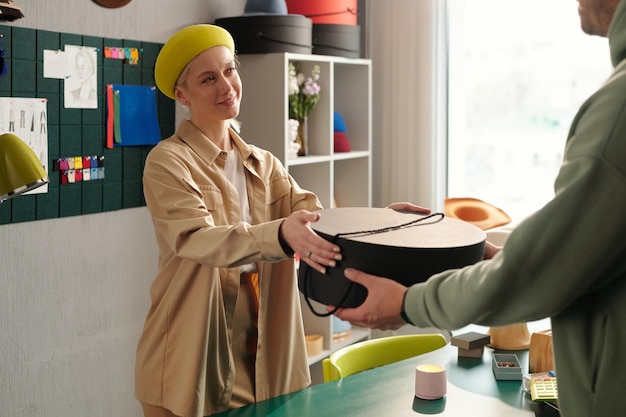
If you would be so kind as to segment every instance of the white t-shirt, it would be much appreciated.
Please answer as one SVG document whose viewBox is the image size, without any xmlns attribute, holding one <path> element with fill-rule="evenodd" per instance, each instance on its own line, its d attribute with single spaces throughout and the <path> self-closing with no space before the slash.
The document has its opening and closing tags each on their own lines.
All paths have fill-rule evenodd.
<svg viewBox="0 0 626 417">
<path fill-rule="evenodd" d="M 224 170 L 227 178 L 237 190 L 238 194 L 241 214 L 240 214 L 242 221 L 252 224 L 252 219 L 247 192 L 246 181 L 244 169 L 239 150 L 234 146 L 232 150 L 227 152 L 227 158 Z M 256 264 L 248 264 L 240 267 L 240 273 L 256 271 Z"/>
</svg>

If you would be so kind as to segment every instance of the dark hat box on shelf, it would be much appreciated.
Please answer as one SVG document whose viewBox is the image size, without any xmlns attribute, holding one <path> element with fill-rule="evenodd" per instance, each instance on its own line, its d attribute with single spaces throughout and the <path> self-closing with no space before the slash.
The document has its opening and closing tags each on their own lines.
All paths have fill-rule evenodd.
<svg viewBox="0 0 626 417">
<path fill-rule="evenodd" d="M 233 17 L 220 18 L 215 20 L 215 24 L 228 30 L 234 38 L 236 51 L 239 54 L 248 54 L 282 52 L 309 54 L 312 52 L 312 21 L 301 15 L 290 14 L 286 15 L 270 14 L 252 14 Z"/>
<path fill-rule="evenodd" d="M 360 26 L 356 25 L 332 24 L 318 24 L 314 23 L 312 31 L 313 54 L 324 55 L 339 56 L 349 58 L 360 58 Z"/>
</svg>

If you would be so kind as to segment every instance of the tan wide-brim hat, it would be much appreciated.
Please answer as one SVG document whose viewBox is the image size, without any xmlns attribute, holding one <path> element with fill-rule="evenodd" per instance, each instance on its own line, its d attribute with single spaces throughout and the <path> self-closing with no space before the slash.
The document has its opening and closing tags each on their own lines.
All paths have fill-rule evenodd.
<svg viewBox="0 0 626 417">
<path fill-rule="evenodd" d="M 225 46 L 230 49 L 234 56 L 235 53 L 235 46 L 233 38 L 227 30 L 219 26 L 208 24 L 199 24 L 184 28 L 175 34 L 165 43 L 156 59 L 154 72 L 156 85 L 162 93 L 171 99 L 175 99 L 174 88 L 177 80 L 180 74 L 190 61 L 203 51 L 216 46 Z"/>
<path fill-rule="evenodd" d="M 505 225 L 511 222 L 511 218 L 502 210 L 488 203 L 476 198 L 447 198 L 444 203 L 444 214 L 449 217 L 465 221 L 470 223 L 484 230 L 487 230 L 496 227 Z"/>
</svg>

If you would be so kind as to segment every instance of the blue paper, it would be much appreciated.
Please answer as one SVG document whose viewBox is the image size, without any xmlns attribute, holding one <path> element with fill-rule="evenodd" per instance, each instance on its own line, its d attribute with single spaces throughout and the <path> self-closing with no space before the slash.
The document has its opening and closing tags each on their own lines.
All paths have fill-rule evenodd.
<svg viewBox="0 0 626 417">
<path fill-rule="evenodd" d="M 161 140 L 161 135 L 158 120 L 156 104 L 156 88 L 151 86 L 119 85 L 115 84 L 112 86 L 113 94 L 119 95 L 119 100 L 115 101 L 119 103 L 119 123 L 120 141 L 115 143 L 114 146 L 130 146 L 153 145 L 157 143 Z"/>
</svg>

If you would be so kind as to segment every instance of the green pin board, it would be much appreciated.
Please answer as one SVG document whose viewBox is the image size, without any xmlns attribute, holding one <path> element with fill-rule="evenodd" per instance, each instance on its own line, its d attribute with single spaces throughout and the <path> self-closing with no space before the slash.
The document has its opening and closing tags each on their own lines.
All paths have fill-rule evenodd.
<svg viewBox="0 0 626 417">
<path fill-rule="evenodd" d="M 0 97 L 41 98 L 47 101 L 47 165 L 50 182 L 46 193 L 19 196 L 0 204 L 0 225 L 126 209 L 145 205 L 141 180 L 144 161 L 152 145 L 107 148 L 106 143 L 106 84 L 154 86 L 153 64 L 163 44 L 139 41 L 97 37 L 0 25 L 1 46 L 8 72 L 0 79 Z M 44 77 L 44 51 L 63 51 L 66 45 L 82 46 L 96 51 L 96 80 L 97 108 L 69 108 L 65 106 L 64 87 L 65 80 Z M 92 175 L 89 181 L 63 182 L 63 171 L 53 169 L 59 160 L 83 157 L 97 156 L 103 160 L 106 173 L 100 180 Z M 169 137 L 175 130 L 175 103 L 157 91 L 156 104 L 161 137 Z M 132 60 L 123 58 L 123 50 L 132 51 Z M 111 49 L 120 51 L 120 56 L 110 55 Z"/>
</svg>

